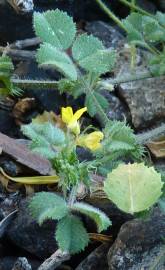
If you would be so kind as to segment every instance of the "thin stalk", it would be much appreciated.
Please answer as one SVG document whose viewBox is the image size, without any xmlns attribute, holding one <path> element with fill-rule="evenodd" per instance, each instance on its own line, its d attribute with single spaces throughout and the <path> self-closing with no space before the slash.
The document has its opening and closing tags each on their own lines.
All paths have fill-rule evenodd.
<svg viewBox="0 0 165 270">
<path fill-rule="evenodd" d="M 134 9 L 134 10 L 139 12 L 143 14 L 144 15 L 150 16 L 153 17 L 152 14 L 144 10 L 138 6 L 134 3 L 133 2 L 129 2 L 126 0 L 119 0 L 120 2 L 129 7 L 132 9 Z"/>
<path fill-rule="evenodd" d="M 106 84 L 110 84 L 115 85 L 123 83 L 127 83 L 140 80 L 146 79 L 153 78 L 153 75 L 149 72 L 143 72 L 145 73 L 140 73 L 130 74 L 129 76 L 125 76 L 113 79 L 108 79 L 101 82 L 100 83 L 102 87 L 104 87 L 104 83 L 106 87 Z"/>
<path fill-rule="evenodd" d="M 58 81 L 42 80 L 31 80 L 25 79 L 25 80 L 20 79 L 16 79 L 12 78 L 11 81 L 14 85 L 14 86 L 18 87 L 22 89 L 29 89 L 33 88 L 38 89 L 56 89 L 58 86 Z"/>
<path fill-rule="evenodd" d="M 94 103 L 93 106 L 96 106 L 97 112 L 103 125 L 107 125 L 106 124 L 109 120 L 109 119 L 99 103 L 98 102 L 94 94 L 93 93 L 92 89 L 90 87 L 87 82 L 83 79 L 84 88 L 86 89 L 86 95 L 90 95 L 92 98 Z"/>
<path fill-rule="evenodd" d="M 127 32 L 127 30 L 121 21 L 110 9 L 111 8 L 109 8 L 104 4 L 102 0 L 95 0 L 100 7 L 113 21 L 121 28 L 125 31 Z"/>
</svg>

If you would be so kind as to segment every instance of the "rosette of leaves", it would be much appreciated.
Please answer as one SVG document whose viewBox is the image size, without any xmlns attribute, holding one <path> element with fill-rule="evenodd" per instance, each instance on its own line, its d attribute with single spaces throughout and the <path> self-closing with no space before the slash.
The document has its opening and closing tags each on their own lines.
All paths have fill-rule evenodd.
<svg viewBox="0 0 165 270">
<path fill-rule="evenodd" d="M 50 66 L 60 72 L 64 78 L 59 83 L 59 90 L 62 92 L 66 92 L 72 95 L 76 98 L 82 94 L 86 95 L 85 103 L 88 108 L 88 112 L 92 116 L 97 113 L 97 108 L 93 104 L 93 97 L 103 109 L 107 108 L 108 104 L 107 100 L 101 95 L 100 90 L 97 83 L 101 74 L 111 71 L 115 62 L 115 55 L 114 51 L 107 50 L 99 39 L 91 35 L 83 34 L 76 36 L 76 26 L 72 18 L 62 11 L 56 9 L 55 11 L 51 10 L 43 13 L 34 13 L 34 27 L 36 35 L 40 37 L 42 43 L 37 52 L 36 56 L 38 63 L 41 67 L 45 67 Z"/>
<path fill-rule="evenodd" d="M 164 184 L 161 180 L 161 174 L 156 171 L 153 167 L 148 167 L 141 163 L 135 163 L 131 164 L 121 164 L 115 169 L 110 173 L 108 175 L 106 180 L 104 184 L 104 190 L 110 200 L 116 204 L 118 208 L 128 213 L 132 214 L 140 212 L 147 210 L 155 204 L 158 200 L 162 194 L 162 189 Z"/>
<path fill-rule="evenodd" d="M 13 64 L 11 60 L 8 56 L 1 56 L 0 59 L 0 95 L 5 95 L 5 96 L 10 94 L 11 95 L 20 95 L 22 91 L 22 90 L 12 84 L 11 77 L 14 70 L 14 68 Z"/>
<path fill-rule="evenodd" d="M 55 233 L 55 238 L 61 250 L 69 252 L 70 254 L 74 254 L 83 250 L 87 246 L 89 241 L 89 237 L 87 231 L 82 222 L 80 218 L 73 213 L 78 212 L 86 215 L 90 218 L 94 220 L 97 226 L 98 233 L 108 228 L 111 224 L 110 220 L 103 212 L 96 208 L 87 204 L 79 202 L 80 203 L 76 202 L 71 205 L 61 197 L 53 193 L 47 192 L 40 192 L 35 194 L 31 200 L 30 199 L 29 208 L 30 212 L 33 217 L 40 225 L 46 220 L 50 219 L 57 220 L 57 225 Z"/>
</svg>

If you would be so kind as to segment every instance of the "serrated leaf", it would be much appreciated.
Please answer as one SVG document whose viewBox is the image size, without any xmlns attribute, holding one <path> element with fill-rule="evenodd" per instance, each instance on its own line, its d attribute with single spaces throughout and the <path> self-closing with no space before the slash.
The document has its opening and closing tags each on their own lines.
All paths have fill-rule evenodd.
<svg viewBox="0 0 165 270">
<path fill-rule="evenodd" d="M 155 171 L 156 170 L 152 167 L 149 168 L 142 163 L 138 164 L 137 162 L 133 164 L 121 164 L 109 174 L 104 184 L 104 190 L 107 195 L 109 199 L 117 205 L 119 209 L 123 210 L 125 212 L 132 214 L 143 211 L 150 208 L 154 204 L 155 204 L 161 195 L 161 191 L 163 184 L 161 180 L 161 175 Z"/>
<path fill-rule="evenodd" d="M 30 201 L 29 205 L 29 209 L 32 216 L 37 220 L 40 225 L 46 220 L 48 219 L 59 220 L 68 214 L 68 208 L 65 200 L 61 197 L 53 193 L 49 192 L 38 192 L 40 193 L 36 193 Z"/>
<path fill-rule="evenodd" d="M 43 13 L 34 12 L 34 28 L 37 36 L 39 36 L 42 41 L 48 43 L 57 48 L 61 50 L 64 50 L 70 47 L 74 39 L 76 32 L 76 27 L 71 17 L 68 16 L 67 13 L 57 9 L 55 10 L 50 10 Z"/>
<path fill-rule="evenodd" d="M 165 27 L 165 14 L 161 12 L 157 12 L 155 16 L 155 17 L 161 25 Z"/>
<path fill-rule="evenodd" d="M 97 38 L 93 36 L 89 36 L 86 34 L 82 34 L 84 35 L 79 35 L 73 45 L 72 49 L 72 53 L 74 58 L 78 63 L 81 67 L 90 72 L 101 74 L 105 73 L 111 70 L 114 65 L 115 61 L 115 55 L 114 51 L 110 51 L 105 49 L 101 41 Z"/>
<path fill-rule="evenodd" d="M 72 215 L 68 215 L 61 219 L 58 223 L 56 233 L 56 239 L 61 250 L 63 251 L 67 251 L 71 254 L 74 254 L 79 252 L 83 250 L 88 245 L 89 239 L 87 232 L 83 224 L 78 217 Z"/>
<path fill-rule="evenodd" d="M 23 125 L 21 128 L 24 134 L 30 138 L 35 141 L 40 141 L 41 139 L 41 144 L 42 146 L 47 145 L 45 146 L 49 145 L 49 144 L 58 146 L 64 144 L 65 142 L 65 136 L 64 132 L 60 129 L 56 127 L 51 123 L 49 122 L 45 122 L 47 123 L 40 124 L 32 123 L 27 125 Z"/>
<path fill-rule="evenodd" d="M 74 81 L 75 80 L 77 79 L 77 72 L 75 66 L 70 58 L 66 53 L 59 50 L 51 45 L 47 43 L 43 43 L 45 44 L 42 44 L 37 52 L 36 58 L 41 67 L 48 66 L 50 66 L 56 69 L 60 72 L 65 76 Z"/>
<path fill-rule="evenodd" d="M 117 151 L 126 150 L 126 151 L 134 149 L 136 144 L 136 139 L 132 129 L 123 122 L 117 121 L 110 121 L 106 126 L 104 130 L 105 139 L 103 141 L 103 148 L 104 146 L 111 151 Z"/>
<path fill-rule="evenodd" d="M 149 60 L 149 66 L 151 73 L 155 76 L 160 76 L 165 74 L 165 48 L 164 48 L 163 52 L 158 55 L 156 55 L 152 56 Z"/>
<path fill-rule="evenodd" d="M 107 100 L 104 96 L 99 93 L 95 92 L 92 92 L 93 96 L 89 93 L 87 96 L 86 94 L 85 105 L 87 108 L 89 114 L 92 118 L 97 112 L 97 108 L 94 104 L 94 99 L 96 99 L 96 100 L 102 108 L 104 112 L 107 108 L 108 108 L 109 104 Z"/>
<path fill-rule="evenodd" d="M 84 214 L 88 216 L 95 221 L 96 224 L 98 229 L 98 232 L 100 232 L 107 229 L 111 224 L 111 222 L 109 218 L 103 212 L 96 208 L 90 205 L 85 203 L 77 202 L 78 203 L 74 203 L 72 207 L 72 210 L 77 211 Z"/>
</svg>

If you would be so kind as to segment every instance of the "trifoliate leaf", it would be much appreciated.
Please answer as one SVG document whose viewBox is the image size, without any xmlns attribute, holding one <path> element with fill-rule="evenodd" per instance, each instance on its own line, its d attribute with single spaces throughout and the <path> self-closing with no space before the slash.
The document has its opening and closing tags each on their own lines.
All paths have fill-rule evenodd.
<svg viewBox="0 0 165 270">
<path fill-rule="evenodd" d="M 37 36 L 39 36 L 42 41 L 50 44 L 58 49 L 63 50 L 64 50 L 70 47 L 74 39 L 76 31 L 76 27 L 71 17 L 70 17 L 64 12 L 57 9 L 54 12 L 53 10 L 42 13 L 35 12 L 34 15 L 34 28 Z"/>
<path fill-rule="evenodd" d="M 143 211 L 150 208 L 154 204 L 155 204 L 161 195 L 161 191 L 163 184 L 161 180 L 161 175 L 155 171 L 156 170 L 152 167 L 149 168 L 142 163 L 138 164 L 137 162 L 133 164 L 121 164 L 109 174 L 105 182 L 104 186 L 104 190 L 110 200 L 116 204 L 118 208 L 126 212 L 131 214 Z"/>
<path fill-rule="evenodd" d="M 65 216 L 68 212 L 68 210 L 66 202 L 63 198 L 53 193 L 49 192 L 38 192 L 40 193 L 36 193 L 30 201 L 29 206 L 30 212 L 34 219 L 35 218 L 38 222 L 40 224 L 41 224 L 46 220 L 48 219 L 59 220 Z"/>
<path fill-rule="evenodd" d="M 60 72 L 65 76 L 74 81 L 75 80 L 77 79 L 77 72 L 75 66 L 70 58 L 66 53 L 59 50 L 51 45 L 47 43 L 43 43 L 45 44 L 41 45 L 38 51 L 36 56 L 37 60 L 41 67 L 51 66 L 52 67 L 56 69 Z"/>
<path fill-rule="evenodd" d="M 79 202 L 81 203 L 76 202 L 78 203 L 74 203 L 72 207 L 72 210 L 77 211 L 84 214 L 88 216 L 95 221 L 96 224 L 98 228 L 98 232 L 100 232 L 107 229 L 111 224 L 111 222 L 109 218 L 103 212 L 96 208 L 88 204 Z"/>
<path fill-rule="evenodd" d="M 86 34 L 82 34 L 84 35 L 79 35 L 75 42 L 74 43 L 72 49 L 73 56 L 75 60 L 76 60 L 81 67 L 90 72 L 101 74 L 105 73 L 111 70 L 114 65 L 115 61 L 115 55 L 114 51 L 110 51 L 105 49 L 101 41 L 97 38 L 93 36 L 89 36 Z"/>
<path fill-rule="evenodd" d="M 63 251 L 67 251 L 72 254 L 78 253 L 79 252 L 83 250 L 88 245 L 89 239 L 88 234 L 83 224 L 78 217 L 72 215 L 68 215 L 61 219 L 58 223 L 56 233 L 56 239 L 61 250 Z"/>
</svg>

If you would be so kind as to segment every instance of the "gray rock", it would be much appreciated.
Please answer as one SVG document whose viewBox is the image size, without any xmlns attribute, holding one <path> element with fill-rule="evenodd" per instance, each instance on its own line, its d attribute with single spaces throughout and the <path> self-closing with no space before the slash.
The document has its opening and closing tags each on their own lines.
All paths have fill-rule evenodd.
<svg viewBox="0 0 165 270">
<path fill-rule="evenodd" d="M 163 238 L 165 235 L 165 214 L 161 213 L 159 209 L 155 209 L 155 210 L 151 217 L 145 220 L 136 219 L 132 221 L 127 222 L 122 226 L 117 238 L 113 245 L 110 249 L 108 253 L 108 260 L 109 270 L 129 270 L 152 269 L 161 270 L 165 269 L 165 244 Z"/>
<path fill-rule="evenodd" d="M 39 258 L 43 259 L 49 257 L 57 248 L 56 242 L 54 238 L 54 234 L 55 230 L 56 222 L 52 221 L 48 221 L 46 222 L 41 226 L 38 225 L 32 218 L 29 213 L 27 205 L 28 204 L 28 200 L 23 200 L 21 203 L 18 215 L 17 216 L 9 228 L 7 234 L 8 238 L 16 245 L 29 252 L 35 255 Z"/>
<path fill-rule="evenodd" d="M 87 22 L 85 29 L 88 33 L 92 34 L 100 39 L 103 43 L 106 48 L 115 48 L 121 46 L 124 42 L 124 37 L 115 26 L 112 26 L 111 24 L 103 22 L 104 21 L 93 21 L 91 22 Z"/>
<path fill-rule="evenodd" d="M 147 79 L 128 83 L 122 84 L 119 90 L 119 93 L 121 97 L 125 100 L 130 110 L 132 118 L 132 122 L 135 128 L 145 128 L 153 124 L 154 125 L 156 121 L 163 121 L 165 116 L 165 97 L 164 88 L 165 78 L 153 78 L 151 79 Z"/>
<path fill-rule="evenodd" d="M 107 254 L 109 247 L 109 245 L 107 244 L 102 244 L 92 252 L 91 251 L 90 255 L 85 258 L 78 266 L 75 270 L 91 270 L 95 269 L 108 270 L 107 258 Z"/>
</svg>

